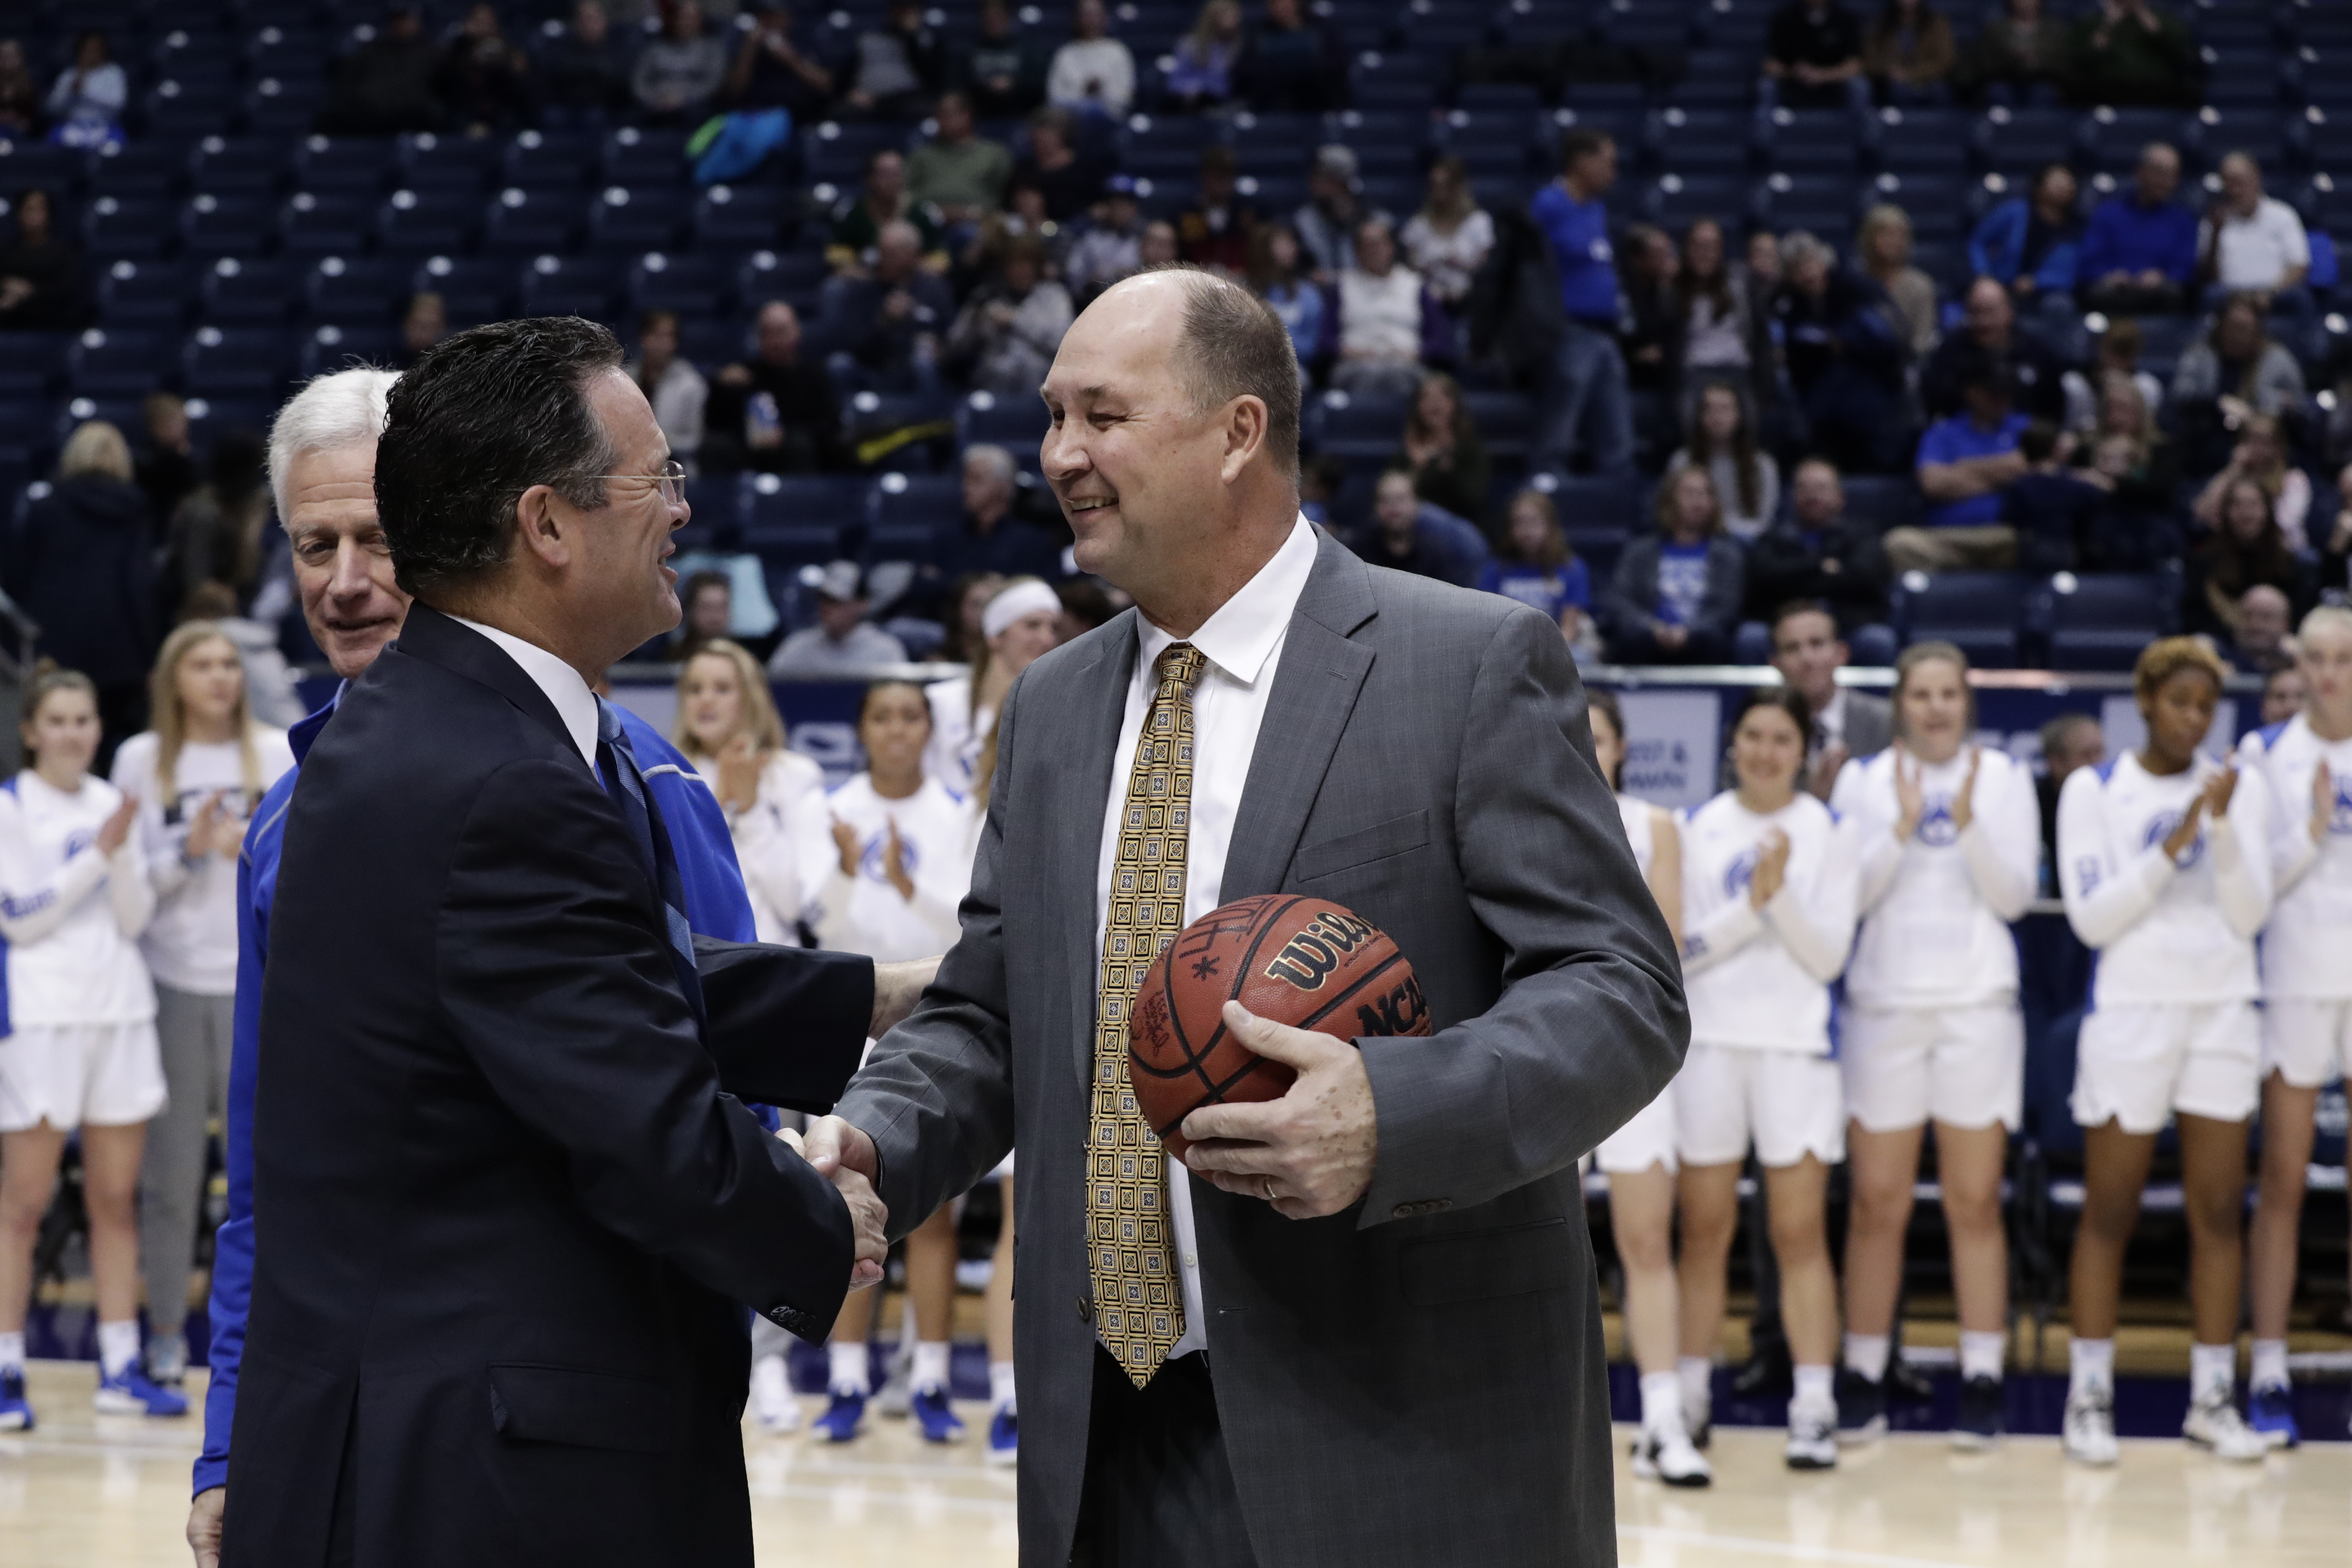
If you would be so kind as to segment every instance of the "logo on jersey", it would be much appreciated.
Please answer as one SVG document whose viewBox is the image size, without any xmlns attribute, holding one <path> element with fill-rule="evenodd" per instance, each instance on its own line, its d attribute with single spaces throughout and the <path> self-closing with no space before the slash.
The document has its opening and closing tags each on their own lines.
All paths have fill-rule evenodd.
<svg viewBox="0 0 2352 1568">
<path fill-rule="evenodd" d="M 887 881 L 887 851 L 888 835 L 887 831 L 866 841 L 859 861 L 861 874 L 876 881 Z M 902 833 L 899 837 L 901 866 L 909 881 L 919 879 L 921 864 L 920 852 L 911 837 Z"/>
<path fill-rule="evenodd" d="M 1726 868 L 1724 875 L 1724 889 L 1727 897 L 1735 899 L 1743 895 L 1750 887 L 1759 859 L 1759 849 L 1752 845 L 1733 859 Z"/>
<path fill-rule="evenodd" d="M 63 854 L 65 858 L 69 860 L 85 849 L 93 847 L 96 841 L 95 830 L 85 828 L 76 828 L 65 838 Z"/>
<path fill-rule="evenodd" d="M 2183 819 L 2181 814 L 2176 811 L 2166 811 L 2158 814 L 2149 820 L 2143 837 L 2143 847 L 2154 847 L 2163 845 L 2180 826 Z M 2201 860 L 2205 848 L 2205 836 L 2201 827 L 2188 847 L 2175 861 L 2177 868 L 2185 870 L 2193 868 Z"/>
<path fill-rule="evenodd" d="M 2336 784 L 2335 797 L 2327 826 L 2327 831 L 2332 836 L 2352 836 L 2352 780 L 2338 780 Z"/>
<path fill-rule="evenodd" d="M 1942 847 L 1956 844 L 1959 833 L 1951 813 L 1949 797 L 1931 797 L 1925 804 L 1916 834 L 1920 842 L 1930 847 Z"/>
<path fill-rule="evenodd" d="M 2082 896 L 2087 898 L 2100 886 L 2103 879 L 2103 864 L 2095 855 L 2077 858 L 2076 875 Z"/>
</svg>

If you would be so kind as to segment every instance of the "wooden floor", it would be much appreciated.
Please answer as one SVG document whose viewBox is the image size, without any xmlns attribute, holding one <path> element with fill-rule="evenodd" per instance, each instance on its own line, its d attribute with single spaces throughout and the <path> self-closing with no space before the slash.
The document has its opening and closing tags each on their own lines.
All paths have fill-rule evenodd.
<svg viewBox="0 0 2352 1568">
<path fill-rule="evenodd" d="M 2343 1568 L 2352 1555 L 2352 1444 L 2323 1444 L 2255 1466 L 2226 1466 L 2170 1441 L 2126 1442 L 2121 1467 L 2098 1473 L 2063 1464 L 2053 1438 L 2013 1438 L 1993 1456 L 1958 1456 L 1939 1437 L 1901 1436 L 1848 1454 L 1833 1474 L 1794 1476 L 1782 1468 L 1778 1433 L 1717 1429 L 1717 1485 L 1704 1492 L 1668 1491 L 1619 1476 L 1621 1554 L 1627 1568 L 1748 1568 L 1780 1561 L 1864 1568 L 2175 1568 L 2225 1560 L 2273 1568 Z M 964 1410 L 976 1436 L 948 1448 L 926 1447 L 901 1421 L 871 1419 L 866 1436 L 843 1448 L 747 1430 L 747 1458 L 761 1565 L 833 1564 L 835 1568 L 1003 1568 L 1016 1560 L 1013 1475 L 983 1466 L 976 1435 L 985 1413 L 976 1405 Z M 32 1435 L 0 1436 L 0 1564 L 15 1568 L 175 1568 L 190 1561 L 181 1539 L 197 1424 L 92 1415 L 89 1363 L 36 1363 L 29 1382 L 44 1424 Z"/>
</svg>

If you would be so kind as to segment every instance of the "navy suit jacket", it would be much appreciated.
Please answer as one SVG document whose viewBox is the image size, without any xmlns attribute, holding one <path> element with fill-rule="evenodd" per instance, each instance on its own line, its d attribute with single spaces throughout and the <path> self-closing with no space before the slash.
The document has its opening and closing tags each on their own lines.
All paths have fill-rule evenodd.
<svg viewBox="0 0 2352 1568">
<path fill-rule="evenodd" d="M 719 944 L 702 956 L 710 1028 L 698 1030 L 668 961 L 659 894 L 625 825 L 536 685 L 488 639 L 419 605 L 396 642 L 352 686 L 305 762 L 287 818 L 264 990 L 254 1120 L 256 1272 L 230 1456 L 226 1563 L 318 1564 L 348 1548 L 358 1563 L 750 1563 L 752 1551 L 739 1430 L 749 1366 L 740 1302 L 813 1339 L 825 1334 L 845 1292 L 853 1234 L 833 1186 L 762 1129 L 742 1100 L 822 1105 L 839 1069 L 810 1065 L 864 1035 L 873 992 L 866 959 Z"/>
</svg>

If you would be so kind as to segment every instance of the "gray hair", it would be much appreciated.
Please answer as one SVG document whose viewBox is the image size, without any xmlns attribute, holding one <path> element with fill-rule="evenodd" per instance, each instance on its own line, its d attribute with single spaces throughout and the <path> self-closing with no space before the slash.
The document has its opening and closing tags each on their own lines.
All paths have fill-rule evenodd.
<svg viewBox="0 0 2352 1568">
<path fill-rule="evenodd" d="M 1835 252 L 1830 246 L 1810 232 L 1801 229 L 1790 232 L 1781 238 L 1780 248 L 1784 268 L 1793 268 L 1815 258 L 1827 265 L 1835 265 Z"/>
<path fill-rule="evenodd" d="M 1243 395 L 1258 396 L 1266 407 L 1265 449 L 1278 472 L 1295 482 L 1298 475 L 1302 392 L 1297 360 L 1286 329 L 1265 302 L 1237 283 L 1185 262 L 1149 268 L 1145 271 L 1175 273 L 1182 279 L 1187 295 L 1179 342 L 1183 358 L 1178 371 L 1196 415 L 1206 416 Z"/>
<path fill-rule="evenodd" d="M 1009 481 L 1013 479 L 1017 472 L 1017 465 L 1009 451 L 1002 446 L 990 443 L 978 443 L 966 447 L 964 461 L 968 468 L 975 459 L 982 463 L 995 479 Z"/>
<path fill-rule="evenodd" d="M 268 473 L 274 501 L 281 524 L 290 511 L 287 487 L 293 464 L 308 454 L 364 445 L 372 448 L 380 437 L 385 422 L 388 394 L 398 378 L 395 373 L 363 366 L 330 373 L 314 378 L 279 410 L 271 426 L 268 452 Z"/>
</svg>

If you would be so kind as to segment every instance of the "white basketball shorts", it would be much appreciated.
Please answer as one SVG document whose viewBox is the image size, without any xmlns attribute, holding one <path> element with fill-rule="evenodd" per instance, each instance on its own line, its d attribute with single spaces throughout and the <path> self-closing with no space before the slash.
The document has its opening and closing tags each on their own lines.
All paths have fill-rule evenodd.
<svg viewBox="0 0 2352 1568">
<path fill-rule="evenodd" d="M 1671 1174 L 1677 1170 L 1676 1129 L 1674 1085 L 1670 1083 L 1618 1131 L 1600 1143 L 1594 1156 L 1598 1168 L 1608 1173 L 1634 1173 L 1661 1166 Z"/>
<path fill-rule="evenodd" d="M 2245 1121 L 2258 1106 L 2261 1068 L 2257 1012 L 2251 1000 L 2210 1004 L 2129 1005 L 2097 1008 L 2082 1022 L 2072 1110 L 2079 1125 L 2100 1126 L 2112 1118 L 2126 1131 L 2143 1134 L 2159 1131 L 2174 1111 L 2224 1121 Z"/>
<path fill-rule="evenodd" d="M 1771 1169 L 1797 1164 L 1808 1152 L 1828 1164 L 1844 1157 L 1844 1108 L 1838 1065 L 1832 1058 L 1809 1053 L 1720 1046 L 1694 1042 L 1673 1086 L 1679 1155 L 1684 1164 L 1712 1165 L 1741 1161 L 1752 1142 L 1760 1163 Z"/>
<path fill-rule="evenodd" d="M 0 1131 L 25 1131 L 46 1121 L 56 1130 L 143 1123 L 163 1110 L 168 1097 L 152 1020 L 123 1024 L 26 1026 L 0 1041 Z"/>
<path fill-rule="evenodd" d="M 2274 1070 L 2289 1084 L 2303 1089 L 2318 1089 L 2343 1074 L 2352 1057 L 2352 1000 L 2285 998 L 2267 1001 L 2262 1010 L 2262 1069 L 2264 1077 Z M 2346 955 L 2345 963 L 2352 963 L 2352 954 Z"/>
<path fill-rule="evenodd" d="M 1868 1131 L 1885 1132 L 1919 1127 L 1930 1119 L 1953 1127 L 1976 1130 L 1998 1124 L 2014 1131 L 2021 1121 L 2024 1037 L 2021 1017 L 2014 1002 L 1962 1007 L 1848 1008 L 1843 1017 L 1840 1064 L 1849 1115 Z"/>
</svg>

